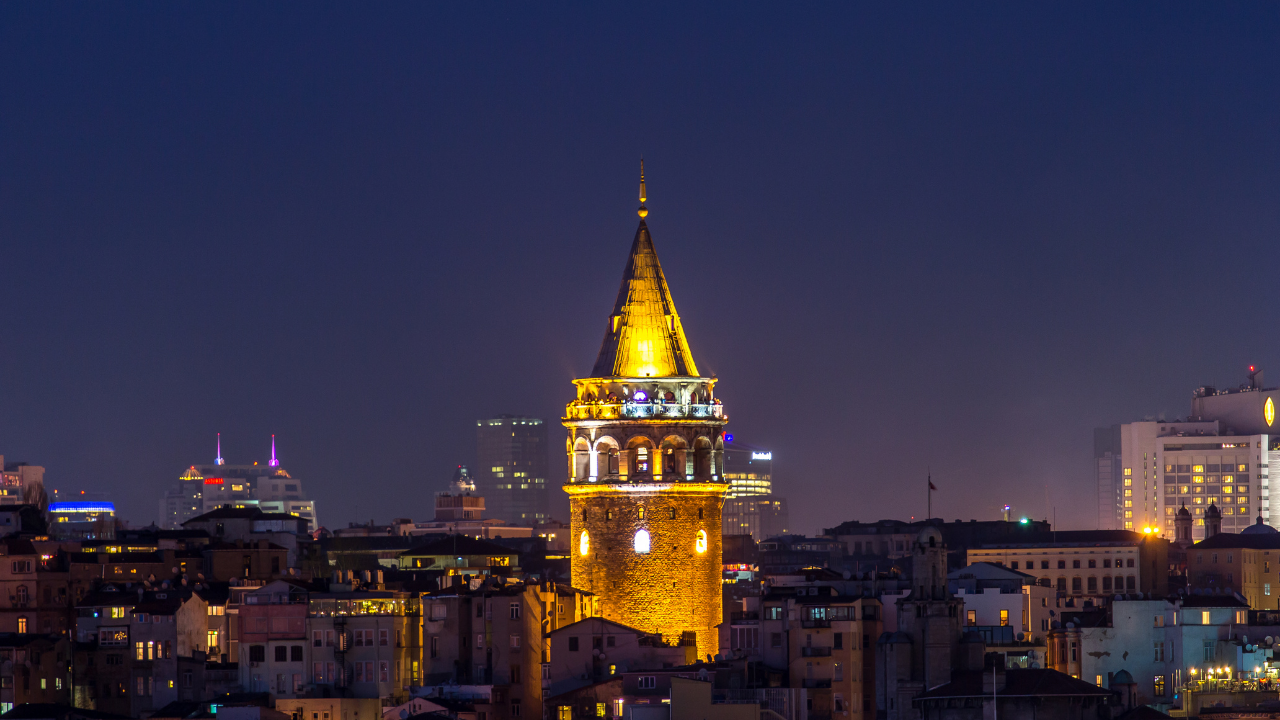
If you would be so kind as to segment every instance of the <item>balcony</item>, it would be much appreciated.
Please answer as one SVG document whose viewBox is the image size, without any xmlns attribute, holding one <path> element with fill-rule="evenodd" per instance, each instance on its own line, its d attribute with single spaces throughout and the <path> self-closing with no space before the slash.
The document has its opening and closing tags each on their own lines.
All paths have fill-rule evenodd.
<svg viewBox="0 0 1280 720">
<path fill-rule="evenodd" d="M 831 679 L 823 679 L 807 678 L 803 680 L 803 687 L 807 689 L 814 689 L 831 688 L 832 684 Z"/>
<path fill-rule="evenodd" d="M 734 611 L 730 613 L 731 624 L 738 624 L 759 622 L 760 618 L 758 611 Z"/>
<path fill-rule="evenodd" d="M 828 647 L 817 647 L 807 646 L 802 648 L 802 656 L 807 657 L 830 657 L 832 654 L 832 648 Z"/>
<path fill-rule="evenodd" d="M 639 403 L 634 402 L 604 403 L 574 403 L 567 406 L 565 419 L 571 420 L 652 419 L 672 418 L 685 419 L 723 419 L 723 404 L 688 404 L 656 402 Z"/>
</svg>

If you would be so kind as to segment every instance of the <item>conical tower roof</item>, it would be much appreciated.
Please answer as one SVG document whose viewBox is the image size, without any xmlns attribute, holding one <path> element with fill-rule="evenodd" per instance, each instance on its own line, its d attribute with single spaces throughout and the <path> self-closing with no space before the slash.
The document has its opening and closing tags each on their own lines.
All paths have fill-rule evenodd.
<svg viewBox="0 0 1280 720">
<path fill-rule="evenodd" d="M 592 377 L 636 377 L 699 376 L 646 224 L 642 218 L 637 230 L 614 309 L 609 319 L 604 340 L 592 372 Z"/>
</svg>

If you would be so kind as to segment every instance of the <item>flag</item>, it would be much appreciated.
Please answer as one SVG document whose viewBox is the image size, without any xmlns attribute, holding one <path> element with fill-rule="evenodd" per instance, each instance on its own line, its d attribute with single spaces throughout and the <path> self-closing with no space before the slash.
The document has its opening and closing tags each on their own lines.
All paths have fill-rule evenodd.
<svg viewBox="0 0 1280 720">
<path fill-rule="evenodd" d="M 937 489 L 930 479 L 928 482 L 928 486 L 930 491 L 936 491 Z"/>
</svg>

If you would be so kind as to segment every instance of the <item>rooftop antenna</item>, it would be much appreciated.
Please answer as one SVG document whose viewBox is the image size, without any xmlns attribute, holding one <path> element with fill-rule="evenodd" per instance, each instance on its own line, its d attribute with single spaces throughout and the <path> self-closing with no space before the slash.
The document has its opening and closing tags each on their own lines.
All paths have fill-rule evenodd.
<svg viewBox="0 0 1280 720">
<path fill-rule="evenodd" d="M 271 467 L 279 467 L 279 462 L 276 457 L 275 440 L 275 436 L 273 433 L 272 437 L 271 454 L 271 458 L 268 464 Z"/>
<path fill-rule="evenodd" d="M 640 218 L 643 219 L 647 216 L 648 210 L 645 204 L 647 197 L 644 175 L 644 162 L 642 157 L 640 163 L 641 165 L 640 174 L 639 197 L 640 205 L 637 211 Z"/>
<path fill-rule="evenodd" d="M 220 466 L 226 463 L 221 455 L 220 442 L 220 432 L 217 435 L 217 455 L 215 459 L 215 464 Z"/>
</svg>

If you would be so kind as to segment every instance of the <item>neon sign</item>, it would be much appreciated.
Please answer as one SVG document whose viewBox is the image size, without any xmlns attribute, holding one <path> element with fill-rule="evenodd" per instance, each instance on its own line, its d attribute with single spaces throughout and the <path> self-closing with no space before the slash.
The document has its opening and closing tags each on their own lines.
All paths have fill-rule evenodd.
<svg viewBox="0 0 1280 720">
<path fill-rule="evenodd" d="M 1275 404 L 1272 398 L 1268 397 L 1264 406 L 1264 418 L 1268 426 L 1272 425 L 1276 416 Z"/>
<path fill-rule="evenodd" d="M 771 452 L 752 452 L 752 460 L 771 460 L 772 454 Z"/>
<path fill-rule="evenodd" d="M 207 478 L 203 481 L 205 485 L 221 485 L 225 482 L 223 478 L 217 477 L 219 478 Z"/>
</svg>

